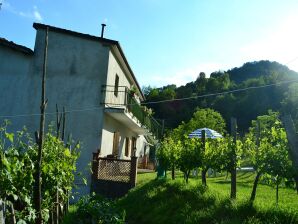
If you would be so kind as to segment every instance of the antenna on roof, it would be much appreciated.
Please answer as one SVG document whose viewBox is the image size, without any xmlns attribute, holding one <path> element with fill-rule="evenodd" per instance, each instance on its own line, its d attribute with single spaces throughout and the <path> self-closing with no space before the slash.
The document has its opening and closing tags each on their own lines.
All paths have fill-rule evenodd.
<svg viewBox="0 0 298 224">
<path fill-rule="evenodd" d="M 101 37 L 102 39 L 104 35 L 104 31 L 106 24 L 102 23 L 104 24 L 101 24 L 102 28 L 101 33 Z"/>
</svg>

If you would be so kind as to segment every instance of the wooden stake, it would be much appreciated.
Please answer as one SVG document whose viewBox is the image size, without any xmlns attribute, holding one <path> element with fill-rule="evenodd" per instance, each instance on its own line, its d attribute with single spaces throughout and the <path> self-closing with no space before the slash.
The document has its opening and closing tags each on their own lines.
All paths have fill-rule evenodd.
<svg viewBox="0 0 298 224">
<path fill-rule="evenodd" d="M 295 127 L 293 121 L 290 114 L 285 116 L 284 115 L 281 119 L 284 125 L 285 129 L 287 133 L 287 136 L 290 148 L 289 155 L 290 153 L 290 157 L 293 162 L 294 167 L 295 171 L 294 177 L 296 185 L 296 191 L 298 195 L 298 140 Z"/>
<path fill-rule="evenodd" d="M 255 199 L 256 193 L 258 182 L 262 174 L 260 173 L 262 172 L 257 171 L 257 174 L 254 181 L 253 185 L 253 189 L 251 195 L 250 200 L 252 203 Z M 256 150 L 259 150 L 260 142 L 260 131 L 261 129 L 260 122 L 261 121 L 257 120 L 256 129 L 256 146 L 257 144 Z"/>
<path fill-rule="evenodd" d="M 58 105 L 56 103 L 56 127 L 57 129 L 56 130 L 58 140 L 60 136 L 60 130 L 62 115 L 60 114 L 59 113 Z"/>
<path fill-rule="evenodd" d="M 204 130 L 202 130 L 201 133 L 202 145 L 203 147 L 202 148 L 204 154 L 206 147 L 206 131 Z M 206 169 L 202 169 L 201 176 L 202 180 L 202 184 L 203 186 L 207 186 L 206 175 L 207 170 Z"/>
<path fill-rule="evenodd" d="M 4 215 L 4 204 L 1 198 L 0 199 L 0 224 L 5 224 Z"/>
<path fill-rule="evenodd" d="M 61 140 L 64 141 L 65 134 L 66 122 L 66 116 L 65 107 L 63 107 L 63 116 L 62 129 L 62 133 Z"/>
<path fill-rule="evenodd" d="M 43 67 L 42 85 L 41 100 L 40 110 L 41 114 L 40 119 L 40 124 L 39 133 L 35 134 L 38 146 L 38 155 L 36 165 L 34 188 L 34 205 L 36 210 L 37 216 L 36 220 L 35 221 L 36 224 L 42 224 L 43 222 L 42 216 L 41 199 L 41 177 L 42 155 L 42 151 L 44 139 L 45 116 L 45 112 L 47 104 L 47 100 L 45 100 L 46 90 L 46 72 L 47 60 L 48 40 L 48 36 L 49 28 L 47 27 L 45 38 L 44 58 Z"/>
<path fill-rule="evenodd" d="M 289 142 L 290 148 L 290 152 L 289 152 L 292 158 L 295 168 L 297 168 L 298 170 L 298 140 L 295 127 L 291 117 L 292 116 L 289 115 L 282 117 L 282 119 L 281 119 L 283 123 L 287 133 L 287 137 Z"/>
<path fill-rule="evenodd" d="M 231 157 L 231 162 L 232 166 L 230 171 L 231 175 L 231 192 L 230 196 L 232 199 L 236 199 L 236 153 L 235 149 L 236 145 L 236 141 L 237 127 L 237 123 L 236 118 L 231 118 L 231 134 L 233 137 L 233 147 Z"/>
</svg>

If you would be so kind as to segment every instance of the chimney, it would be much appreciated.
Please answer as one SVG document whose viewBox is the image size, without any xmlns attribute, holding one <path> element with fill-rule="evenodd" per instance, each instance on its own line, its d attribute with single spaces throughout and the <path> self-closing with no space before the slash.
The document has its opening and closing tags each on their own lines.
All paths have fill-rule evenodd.
<svg viewBox="0 0 298 224">
<path fill-rule="evenodd" d="M 102 39 L 104 35 L 104 31 L 106 24 L 101 24 L 102 28 L 101 33 L 101 37 Z"/>
</svg>

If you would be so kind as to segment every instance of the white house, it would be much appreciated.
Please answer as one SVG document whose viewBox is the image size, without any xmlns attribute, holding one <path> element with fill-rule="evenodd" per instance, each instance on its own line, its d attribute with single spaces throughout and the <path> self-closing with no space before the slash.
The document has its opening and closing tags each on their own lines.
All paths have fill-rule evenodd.
<svg viewBox="0 0 298 224">
<path fill-rule="evenodd" d="M 99 151 L 101 156 L 114 155 L 121 159 L 129 159 L 136 149 L 136 155 L 140 156 L 148 151 L 148 138 L 154 139 L 160 136 L 160 126 L 152 117 L 145 113 L 139 103 L 144 99 L 140 87 L 119 43 L 119 42 L 112 40 L 80 33 L 34 22 L 33 27 L 37 30 L 36 35 L 34 51 L 0 38 L 0 120 L 8 119 L 12 121 L 12 130 L 19 130 L 25 125 L 32 134 L 39 126 L 39 117 L 35 115 L 40 113 L 41 80 L 44 56 L 46 28 L 49 30 L 48 35 L 47 71 L 46 84 L 46 97 L 48 101 L 46 121 L 48 124 L 56 119 L 55 111 L 56 103 L 60 108 L 65 107 L 67 112 L 66 119 L 66 134 L 71 134 L 73 139 L 82 141 L 81 155 L 78 161 L 78 170 L 88 177 L 88 186 L 84 185 L 80 179 L 76 180 L 82 194 L 90 193 L 90 173 L 88 165 L 91 161 L 93 152 Z M 137 97 L 131 95 L 131 89 L 135 89 Z"/>
</svg>

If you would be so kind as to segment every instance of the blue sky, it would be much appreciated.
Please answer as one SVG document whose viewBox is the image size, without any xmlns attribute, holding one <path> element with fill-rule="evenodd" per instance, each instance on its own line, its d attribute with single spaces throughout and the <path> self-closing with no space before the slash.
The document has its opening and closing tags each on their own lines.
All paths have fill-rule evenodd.
<svg viewBox="0 0 298 224">
<path fill-rule="evenodd" d="M 178 0 L 84 0 L 0 0 L 2 7 L 0 14 L 0 36 L 33 49 L 35 36 L 35 31 L 31 25 L 34 21 L 93 35 L 100 35 L 101 23 L 107 23 L 105 37 L 119 41 L 134 72 L 141 86 L 149 85 L 157 87 L 168 84 L 182 85 L 190 81 L 194 81 L 200 72 L 205 72 L 208 76 L 212 71 L 224 70 L 241 66 L 244 62 L 259 60 L 274 60 L 286 65 L 292 69 L 298 71 L 298 1 L 282 0 Z"/>
</svg>

